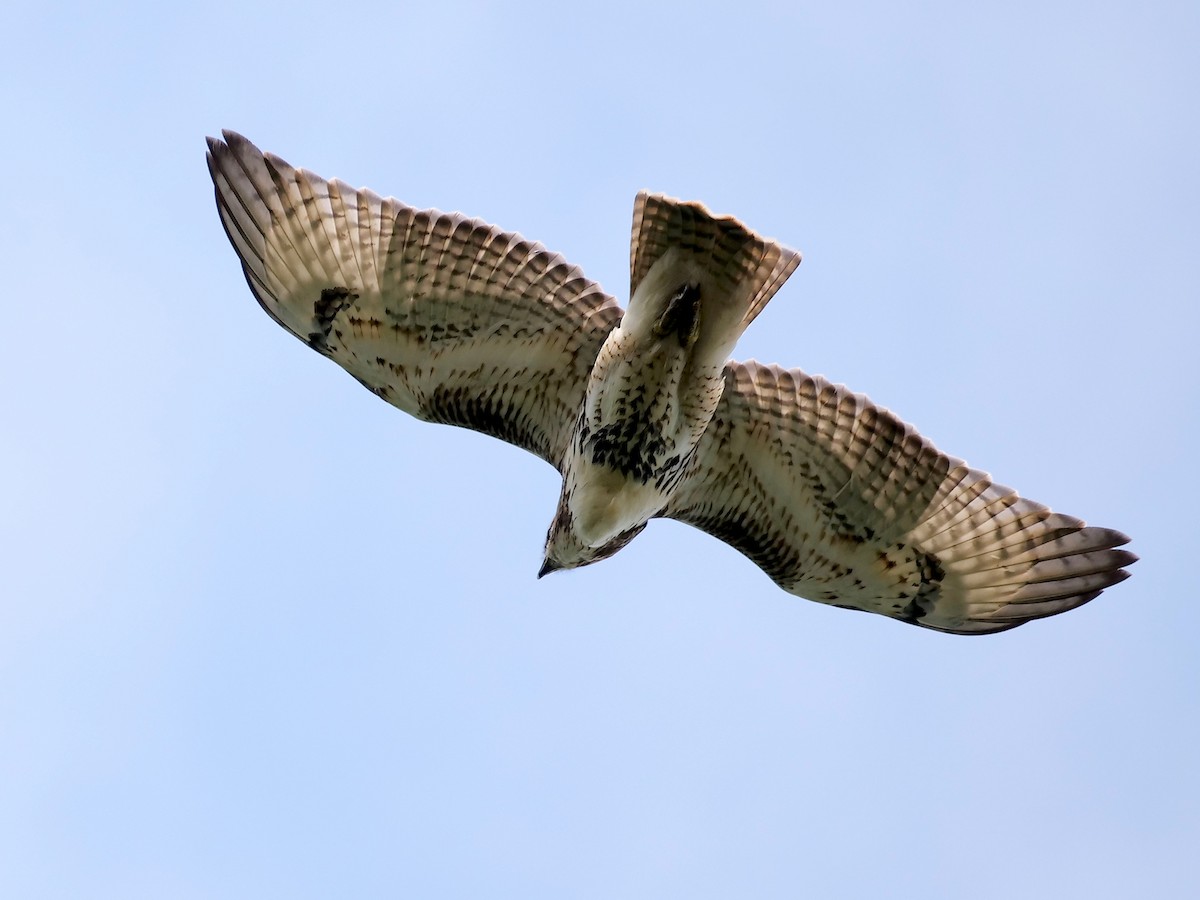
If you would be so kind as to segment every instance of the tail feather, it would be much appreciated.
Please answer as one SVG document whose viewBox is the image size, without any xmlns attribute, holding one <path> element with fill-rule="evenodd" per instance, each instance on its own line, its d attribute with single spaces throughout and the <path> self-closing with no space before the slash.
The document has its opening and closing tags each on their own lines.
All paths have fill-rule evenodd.
<svg viewBox="0 0 1200 900">
<path fill-rule="evenodd" d="M 733 293 L 744 290 L 749 300 L 741 322 L 742 329 L 749 325 L 800 263 L 801 254 L 753 232 L 732 216 L 714 216 L 702 203 L 680 201 L 663 195 L 641 191 L 635 201 L 631 250 L 631 297 L 656 261 L 672 246 L 692 251 L 705 260 L 713 276 Z"/>
</svg>

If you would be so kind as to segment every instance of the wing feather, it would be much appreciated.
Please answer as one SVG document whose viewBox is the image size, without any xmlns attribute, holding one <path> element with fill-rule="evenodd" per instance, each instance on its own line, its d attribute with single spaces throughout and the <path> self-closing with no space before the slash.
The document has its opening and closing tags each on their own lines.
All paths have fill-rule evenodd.
<svg viewBox="0 0 1200 900">
<path fill-rule="evenodd" d="M 333 360 L 380 397 L 421 419 L 472 428 L 509 441 L 560 467 L 595 355 L 622 313 L 618 303 L 577 268 L 543 246 L 460 214 L 421 209 L 294 168 L 233 132 L 224 132 L 224 141 L 209 139 L 208 162 L 220 216 L 253 293 L 266 312 L 287 330 Z"/>
<path fill-rule="evenodd" d="M 908 425 L 862 396 L 803 372 L 753 363 L 730 363 L 720 406 L 678 491 L 663 514 L 706 530 L 747 555 L 784 589 L 813 600 L 879 613 L 940 631 L 964 634 L 996 632 L 1080 606 L 1129 575 L 1124 569 L 1137 558 L 1119 547 L 1129 539 L 1113 529 L 1087 527 L 1081 520 L 1052 511 L 941 452 Z"/>
</svg>

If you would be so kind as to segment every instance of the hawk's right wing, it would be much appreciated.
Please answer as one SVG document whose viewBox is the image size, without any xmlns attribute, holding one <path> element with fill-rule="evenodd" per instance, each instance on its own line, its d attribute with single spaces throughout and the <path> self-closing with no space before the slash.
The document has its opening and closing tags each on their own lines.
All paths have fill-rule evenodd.
<svg viewBox="0 0 1200 900">
<path fill-rule="evenodd" d="M 700 442 L 690 469 L 663 514 L 702 529 L 743 552 L 787 591 L 812 600 L 878 613 L 937 630 L 964 634 L 996 632 L 1077 607 L 1128 576 L 1123 568 L 1137 557 L 1117 548 L 1129 539 L 1118 531 L 1090 526 L 1025 498 L 942 452 L 895 416 L 842 386 L 780 367 L 736 362 L 727 366 L 725 388 L 715 416 Z"/>
<path fill-rule="evenodd" d="M 208 160 L 220 215 L 254 296 L 273 319 L 312 348 L 334 360 L 378 396 L 420 419 L 466 427 L 506 440 L 560 466 L 599 346 L 622 315 L 619 304 L 560 256 L 518 236 L 462 215 L 419 209 L 298 170 L 227 130 L 224 142 L 209 138 Z"/>
</svg>

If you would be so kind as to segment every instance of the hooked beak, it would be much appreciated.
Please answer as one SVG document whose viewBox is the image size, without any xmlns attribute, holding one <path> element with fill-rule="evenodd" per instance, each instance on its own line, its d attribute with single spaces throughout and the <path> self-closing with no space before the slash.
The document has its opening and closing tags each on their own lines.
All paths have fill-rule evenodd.
<svg viewBox="0 0 1200 900">
<path fill-rule="evenodd" d="M 562 568 L 561 566 L 546 558 L 537 575 L 537 578 L 540 579 L 546 575 Z"/>
</svg>

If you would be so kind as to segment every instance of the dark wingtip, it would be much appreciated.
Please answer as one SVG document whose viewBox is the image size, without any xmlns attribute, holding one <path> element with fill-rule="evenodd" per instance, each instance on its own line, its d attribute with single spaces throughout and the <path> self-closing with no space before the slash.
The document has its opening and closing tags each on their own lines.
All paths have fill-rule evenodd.
<svg viewBox="0 0 1200 900">
<path fill-rule="evenodd" d="M 255 144 L 236 131 L 228 129 L 221 129 L 222 139 L 217 139 L 209 136 L 207 140 L 210 151 L 227 151 L 237 155 L 243 154 L 264 155 Z"/>
</svg>

